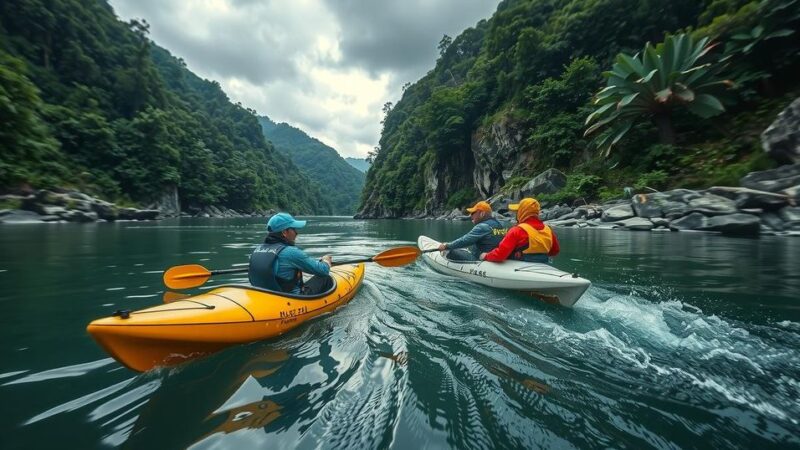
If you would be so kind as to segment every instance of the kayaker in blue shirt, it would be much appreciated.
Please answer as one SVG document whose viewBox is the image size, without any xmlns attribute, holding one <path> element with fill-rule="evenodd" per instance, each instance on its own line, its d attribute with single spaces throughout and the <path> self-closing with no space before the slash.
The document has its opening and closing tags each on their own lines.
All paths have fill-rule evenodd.
<svg viewBox="0 0 800 450">
<path fill-rule="evenodd" d="M 294 245 L 299 229 L 305 227 L 307 220 L 295 220 L 289 213 L 279 213 L 272 216 L 267 223 L 268 234 L 263 244 L 259 245 L 250 256 L 249 271 L 249 280 L 253 286 L 279 292 L 286 292 L 296 294 L 303 294 L 303 273 L 307 273 L 328 278 L 333 258 L 329 255 L 322 256 L 321 260 L 313 259 Z"/>
<path fill-rule="evenodd" d="M 473 260 L 478 260 L 481 253 L 488 252 L 496 248 L 505 235 L 508 230 L 508 226 L 495 219 L 492 215 L 492 209 L 489 203 L 485 201 L 479 201 L 472 207 L 466 210 L 470 215 L 471 222 L 475 225 L 469 233 L 451 242 L 439 244 L 439 251 L 468 248 L 471 255 L 462 255 L 457 252 L 449 252 L 448 259 L 463 260 L 463 256 Z"/>
</svg>

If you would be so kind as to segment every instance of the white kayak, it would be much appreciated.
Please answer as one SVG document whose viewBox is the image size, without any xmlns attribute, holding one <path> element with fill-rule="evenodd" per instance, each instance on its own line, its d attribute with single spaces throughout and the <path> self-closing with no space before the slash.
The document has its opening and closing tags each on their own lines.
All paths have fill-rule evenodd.
<svg viewBox="0 0 800 450">
<path fill-rule="evenodd" d="M 451 251 L 423 253 L 424 258 L 433 269 L 444 274 L 456 276 L 473 282 L 492 287 L 519 291 L 551 304 L 558 304 L 569 307 L 574 305 L 591 284 L 589 280 L 557 269 L 547 264 L 510 260 L 498 263 L 483 261 L 459 261 L 447 259 L 447 255 Z M 419 236 L 417 245 L 422 251 L 436 249 L 441 243 L 425 236 Z"/>
</svg>

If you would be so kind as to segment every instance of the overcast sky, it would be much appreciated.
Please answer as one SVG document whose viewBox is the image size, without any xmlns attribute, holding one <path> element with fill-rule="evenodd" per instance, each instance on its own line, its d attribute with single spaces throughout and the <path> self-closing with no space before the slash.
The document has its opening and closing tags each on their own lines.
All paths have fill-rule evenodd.
<svg viewBox="0 0 800 450">
<path fill-rule="evenodd" d="M 444 33 L 454 38 L 467 28 L 492 15 L 500 0 L 291 0 L 281 1 L 246 0 L 109 0 L 122 20 L 145 19 L 150 25 L 150 36 L 159 45 L 185 60 L 189 69 L 204 78 L 217 80 L 231 99 L 253 109 L 277 122 L 287 122 L 336 149 L 343 156 L 363 157 L 378 144 L 383 103 L 399 101 L 403 84 L 416 81 L 434 67 L 438 53 L 437 46 Z"/>
</svg>

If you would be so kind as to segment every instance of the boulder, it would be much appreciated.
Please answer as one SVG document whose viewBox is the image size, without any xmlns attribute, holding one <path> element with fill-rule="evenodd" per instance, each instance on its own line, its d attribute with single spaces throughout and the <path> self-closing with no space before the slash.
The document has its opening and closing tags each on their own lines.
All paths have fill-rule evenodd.
<svg viewBox="0 0 800 450">
<path fill-rule="evenodd" d="M 762 227 L 772 230 L 777 231 L 782 231 L 784 228 L 784 221 L 775 213 L 768 212 L 759 216 L 761 221 Z"/>
<path fill-rule="evenodd" d="M 705 192 L 725 197 L 734 201 L 737 208 L 742 209 L 759 208 L 767 211 L 780 209 L 788 204 L 789 196 L 783 193 L 777 193 L 762 191 L 741 187 L 722 187 L 716 186 L 706 190 Z"/>
<path fill-rule="evenodd" d="M 725 235 L 744 236 L 754 236 L 759 234 L 761 226 L 761 221 L 758 216 L 748 214 L 736 213 L 728 215 L 721 215 L 708 218 L 705 227 L 701 228 L 707 231 L 718 231 Z"/>
<path fill-rule="evenodd" d="M 39 204 L 34 204 L 32 210 L 38 214 L 48 216 L 56 215 L 56 216 L 66 212 L 67 211 L 64 207 L 60 206 L 47 205 Z"/>
<path fill-rule="evenodd" d="M 630 204 L 620 205 L 614 206 L 602 212 L 601 220 L 604 222 L 616 222 L 630 218 L 635 215 L 631 205 Z"/>
<path fill-rule="evenodd" d="M 737 213 L 737 208 L 735 202 L 727 198 L 718 195 L 706 193 L 696 198 L 689 200 L 688 205 L 691 212 L 699 212 L 705 215 L 723 215 Z"/>
<path fill-rule="evenodd" d="M 33 223 L 42 222 L 42 216 L 32 211 L 24 210 L 9 210 L 0 215 L 0 223 Z"/>
<path fill-rule="evenodd" d="M 573 209 L 567 206 L 563 205 L 559 205 L 542 212 L 540 216 L 541 220 L 552 220 L 564 217 L 573 212 Z"/>
<path fill-rule="evenodd" d="M 519 189 L 515 193 L 514 198 L 536 197 L 536 195 L 548 193 L 555 193 L 566 186 L 567 179 L 565 174 L 556 169 L 551 168 L 534 177 Z"/>
<path fill-rule="evenodd" d="M 800 163 L 800 98 L 796 99 L 780 113 L 772 124 L 762 133 L 761 138 L 762 146 L 769 156 L 782 164 L 793 164 Z"/>
<path fill-rule="evenodd" d="M 693 213 L 672 221 L 669 224 L 670 229 L 681 231 L 688 230 L 697 230 L 705 228 L 707 224 L 707 217 L 702 214 L 694 211 Z"/>
<path fill-rule="evenodd" d="M 61 219 L 71 222 L 92 222 L 97 221 L 98 217 L 97 213 L 93 212 L 88 212 L 80 210 L 67 210 L 62 213 L 58 215 Z"/>
<path fill-rule="evenodd" d="M 775 169 L 750 173 L 744 176 L 740 181 L 741 186 L 756 190 L 772 192 L 777 192 L 795 186 L 800 185 L 800 163 L 782 166 Z"/>
<path fill-rule="evenodd" d="M 664 213 L 660 205 L 661 201 L 666 201 L 665 195 L 658 193 L 654 193 L 652 194 L 638 194 L 633 196 L 631 203 L 636 216 L 646 218 L 662 217 Z"/>
<path fill-rule="evenodd" d="M 98 217 L 104 220 L 111 221 L 116 220 L 119 216 L 119 211 L 116 205 L 101 200 L 97 200 L 91 204 L 92 210 L 97 213 Z"/>
<path fill-rule="evenodd" d="M 646 218 L 638 217 L 633 217 L 628 219 L 616 222 L 621 225 L 625 228 L 629 230 L 649 231 L 654 228 L 654 223 L 650 220 Z"/>
<path fill-rule="evenodd" d="M 800 207 L 788 207 L 788 206 L 780 210 L 779 210 L 777 214 L 784 223 L 785 227 L 792 227 L 796 225 L 800 225 Z"/>
</svg>

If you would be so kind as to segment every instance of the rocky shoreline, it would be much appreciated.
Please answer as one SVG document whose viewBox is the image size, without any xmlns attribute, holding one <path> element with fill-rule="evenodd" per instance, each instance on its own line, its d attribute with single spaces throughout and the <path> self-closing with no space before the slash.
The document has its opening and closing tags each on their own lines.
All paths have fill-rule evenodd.
<svg viewBox="0 0 800 450">
<path fill-rule="evenodd" d="M 638 231 L 693 231 L 712 232 L 734 236 L 756 236 L 761 235 L 800 236 L 800 169 L 800 163 L 761 172 L 753 172 L 742 178 L 740 187 L 713 187 L 703 190 L 676 189 L 668 191 L 637 194 L 628 199 L 616 200 L 600 204 L 587 204 L 578 206 L 556 205 L 543 209 L 540 217 L 550 225 L 556 227 L 615 229 Z M 519 194 L 508 196 L 501 194 L 492 197 L 488 200 L 498 214 L 510 219 L 514 217 L 507 205 L 532 194 L 523 191 Z M 443 220 L 469 220 L 461 210 L 454 210 L 449 213 L 434 218 Z"/>
<path fill-rule="evenodd" d="M 41 190 L 25 195 L 0 195 L 0 224 L 47 223 L 79 223 L 129 221 L 143 221 L 158 220 L 173 217 L 204 217 L 221 218 L 244 217 L 266 217 L 275 213 L 271 210 L 257 211 L 250 213 L 242 213 L 222 207 L 209 206 L 191 214 L 183 212 L 178 214 L 174 210 L 155 208 L 140 209 L 120 206 L 77 191 L 70 190 L 58 191 Z"/>
</svg>

